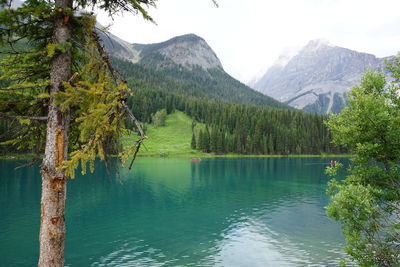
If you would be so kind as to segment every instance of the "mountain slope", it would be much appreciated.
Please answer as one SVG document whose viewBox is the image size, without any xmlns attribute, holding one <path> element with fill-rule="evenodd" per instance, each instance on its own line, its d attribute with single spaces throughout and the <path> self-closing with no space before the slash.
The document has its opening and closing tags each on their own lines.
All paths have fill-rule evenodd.
<svg viewBox="0 0 400 267">
<path fill-rule="evenodd" d="M 98 31 L 98 33 L 100 37 L 105 48 L 111 56 L 124 59 L 129 61 L 133 63 L 137 63 L 139 61 L 139 57 L 140 51 L 135 49 L 131 44 L 125 41 L 110 33 L 107 34 L 107 35 L 100 31 Z"/>
<path fill-rule="evenodd" d="M 112 35 L 108 36 L 102 35 L 103 43 L 109 53 L 116 58 L 114 61 L 118 69 L 126 78 L 130 78 L 137 86 L 141 86 L 177 92 L 190 96 L 219 99 L 230 102 L 241 104 L 247 104 L 265 106 L 269 106 L 277 108 L 290 108 L 290 107 L 258 92 L 238 81 L 225 72 L 220 61 L 215 53 L 203 39 L 193 34 L 189 34 L 176 37 L 164 42 L 152 44 L 130 44 Z"/>
<path fill-rule="evenodd" d="M 308 43 L 298 54 L 282 61 L 283 56 L 269 69 L 263 77 L 254 84 L 253 88 L 280 101 L 288 104 L 296 108 L 302 109 L 306 111 L 324 114 L 332 112 L 337 113 L 346 105 L 345 93 L 358 83 L 364 72 L 369 68 L 375 70 L 384 70 L 385 60 L 370 54 L 362 53 L 348 49 L 331 45 L 325 41 L 317 40 L 313 40 Z"/>
</svg>

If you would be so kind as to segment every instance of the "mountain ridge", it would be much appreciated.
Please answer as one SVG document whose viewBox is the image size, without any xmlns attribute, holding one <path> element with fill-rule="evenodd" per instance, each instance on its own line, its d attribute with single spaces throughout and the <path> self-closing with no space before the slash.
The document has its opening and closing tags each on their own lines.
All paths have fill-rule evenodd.
<svg viewBox="0 0 400 267">
<path fill-rule="evenodd" d="M 126 78 L 133 78 L 143 86 L 149 86 L 156 87 L 162 90 L 174 91 L 185 95 L 205 98 L 220 99 L 224 101 L 240 104 L 246 104 L 288 109 L 292 108 L 258 92 L 230 76 L 229 74 L 225 72 L 221 63 L 216 54 L 204 39 L 194 34 L 188 34 L 177 36 L 163 42 L 150 44 L 130 44 L 119 38 L 101 33 L 100 35 L 106 49 L 111 56 L 120 60 L 127 61 L 126 63 L 117 60 L 121 72 L 123 72 Z"/>
<path fill-rule="evenodd" d="M 274 64 L 267 71 L 257 82 L 253 83 L 253 88 L 261 92 L 293 107 L 307 111 L 323 114 L 332 113 L 337 113 L 346 105 L 347 101 L 345 95 L 353 86 L 357 84 L 365 71 L 369 68 L 373 70 L 384 70 L 385 61 L 391 57 L 379 58 L 371 54 L 358 52 L 353 50 L 333 45 L 325 41 L 317 40 L 312 40 L 295 55 L 288 60 L 286 64 Z"/>
</svg>

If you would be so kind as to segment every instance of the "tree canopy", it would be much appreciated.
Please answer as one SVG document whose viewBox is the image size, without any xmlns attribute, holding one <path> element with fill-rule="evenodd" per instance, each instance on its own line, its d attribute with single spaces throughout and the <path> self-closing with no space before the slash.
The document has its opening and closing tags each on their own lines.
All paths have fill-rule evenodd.
<svg viewBox="0 0 400 267">
<path fill-rule="evenodd" d="M 19 119 L 20 126 L 15 128 L 14 138 L 6 142 L 22 149 L 28 149 L 40 154 L 44 149 L 46 131 L 45 122 L 47 118 L 49 104 L 54 98 L 54 103 L 60 106 L 62 111 L 72 110 L 69 114 L 70 126 L 69 150 L 70 159 L 64 162 L 63 166 L 70 177 L 74 176 L 74 170 L 80 161 L 85 173 L 87 160 L 93 165 L 94 158 L 98 157 L 104 160 L 108 151 L 114 147 L 116 141 L 126 129 L 124 122 L 124 113 L 123 100 L 128 97 L 129 91 L 123 80 L 112 70 L 105 52 L 102 48 L 97 33 L 95 17 L 88 13 L 81 12 L 77 13 L 67 8 L 62 11 L 58 10 L 55 3 L 32 0 L 26 0 L 19 9 L 6 9 L 1 12 L 0 18 L 1 32 L 0 45 L 4 47 L 3 52 L 4 56 L 0 64 L 1 74 L 0 79 L 4 87 L 0 91 L 0 112 L 3 117 Z M 60 54 L 66 52 L 69 48 L 72 52 L 71 77 L 62 84 L 63 89 L 58 92 L 50 92 L 50 85 L 51 61 Z M 151 19 L 146 12 L 139 4 L 154 4 L 154 1 L 103 1 L 97 2 L 75 1 L 76 8 L 97 5 L 111 12 L 133 10 L 142 13 L 145 18 Z M 72 33 L 71 39 L 67 42 L 59 43 L 52 42 L 53 26 L 54 19 L 61 11 L 64 20 L 68 20 Z"/>
<path fill-rule="evenodd" d="M 354 155 L 353 163 L 348 169 L 349 174 L 344 181 L 331 180 L 328 193 L 332 198 L 332 203 L 326 208 L 329 216 L 341 222 L 342 230 L 345 235 L 347 244 L 344 250 L 362 266 L 396 266 L 400 264 L 400 108 L 400 62 L 398 57 L 389 67 L 394 82 L 387 83 L 384 73 L 367 71 L 363 78 L 360 85 L 354 87 L 348 96 L 349 104 L 339 115 L 333 115 L 329 118 L 328 125 L 333 133 L 334 142 L 349 148 Z M 326 170 L 334 175 L 340 165 Z"/>
</svg>

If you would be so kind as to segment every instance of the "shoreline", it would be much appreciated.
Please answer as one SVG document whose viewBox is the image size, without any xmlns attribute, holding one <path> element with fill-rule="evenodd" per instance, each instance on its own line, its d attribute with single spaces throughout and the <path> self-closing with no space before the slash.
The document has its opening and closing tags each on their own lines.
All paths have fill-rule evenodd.
<svg viewBox="0 0 400 267">
<path fill-rule="evenodd" d="M 331 157 L 332 158 L 348 158 L 353 156 L 350 154 L 318 154 L 314 155 L 310 154 L 302 154 L 296 155 L 298 154 L 280 155 L 257 155 L 235 154 L 222 154 L 222 155 L 202 153 L 192 153 L 194 154 L 182 153 L 183 154 L 177 153 L 163 154 L 157 153 L 145 154 L 147 153 L 142 154 L 138 153 L 138 158 L 310 158 L 314 157 L 327 158 Z M 37 155 L 31 154 L 11 154 L 9 155 L 0 155 L 0 160 L 29 160 L 37 157 Z"/>
</svg>

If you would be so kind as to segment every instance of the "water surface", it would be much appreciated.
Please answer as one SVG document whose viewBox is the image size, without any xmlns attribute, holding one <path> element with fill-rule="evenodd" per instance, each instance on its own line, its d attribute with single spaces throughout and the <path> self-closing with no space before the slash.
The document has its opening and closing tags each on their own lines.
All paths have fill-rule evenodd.
<svg viewBox="0 0 400 267">
<path fill-rule="evenodd" d="M 103 165 L 97 164 L 95 174 L 80 176 L 68 182 L 66 260 L 66 266 L 310 266 L 334 266 L 340 256 L 343 239 L 337 224 L 326 217 L 324 207 L 329 203 L 325 191 L 328 178 L 323 171 L 329 159 L 315 158 L 205 159 L 199 163 L 184 159 L 140 158 L 135 164 L 133 171 L 120 170 L 120 180 L 114 175 L 108 176 Z M 27 168 L 16 171 L 12 170 L 21 163 L 4 159 L 0 164 L 0 266 L 33 266 L 37 264 L 40 202 L 40 178 L 38 168 Z"/>
</svg>

